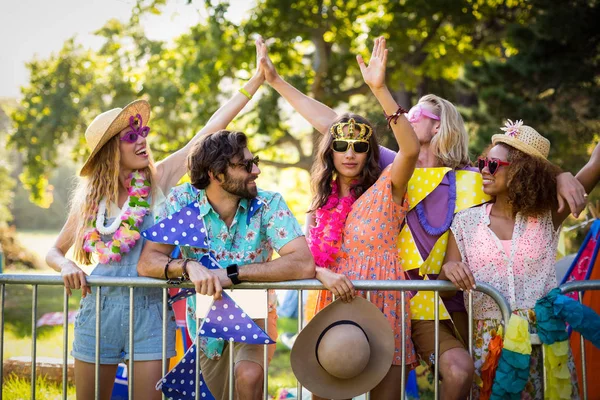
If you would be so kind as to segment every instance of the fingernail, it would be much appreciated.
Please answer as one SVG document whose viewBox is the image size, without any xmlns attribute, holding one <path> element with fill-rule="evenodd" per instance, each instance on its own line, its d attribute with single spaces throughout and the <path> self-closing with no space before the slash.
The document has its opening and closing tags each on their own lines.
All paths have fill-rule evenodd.
<svg viewBox="0 0 600 400">
<path fill-rule="evenodd" d="M 476 285 L 473 285 L 472 288 L 475 289 L 476 289 Z"/>
</svg>

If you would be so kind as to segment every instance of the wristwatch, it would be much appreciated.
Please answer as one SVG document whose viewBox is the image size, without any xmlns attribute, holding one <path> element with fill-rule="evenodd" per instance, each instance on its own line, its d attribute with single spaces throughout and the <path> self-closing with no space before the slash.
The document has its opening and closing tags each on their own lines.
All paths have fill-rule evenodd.
<svg viewBox="0 0 600 400">
<path fill-rule="evenodd" d="M 241 283 L 241 281 L 239 278 L 239 274 L 238 265 L 236 264 L 231 264 L 226 268 L 228 277 L 232 282 L 235 286 L 236 285 Z"/>
</svg>

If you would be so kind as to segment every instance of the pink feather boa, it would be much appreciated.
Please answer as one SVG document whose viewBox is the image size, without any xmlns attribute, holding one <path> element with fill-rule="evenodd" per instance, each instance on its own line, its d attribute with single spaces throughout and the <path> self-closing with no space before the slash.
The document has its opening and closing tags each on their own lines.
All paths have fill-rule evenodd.
<svg viewBox="0 0 600 400">
<path fill-rule="evenodd" d="M 335 260 L 335 256 L 338 252 L 342 243 L 342 234 L 347 217 L 351 210 L 356 198 L 352 193 L 341 199 L 339 197 L 337 181 L 333 181 L 331 194 L 329 196 L 325 205 L 315 211 L 315 226 L 310 226 L 310 234 L 309 247 L 313 255 L 316 265 L 320 267 L 328 267 L 332 265 Z"/>
</svg>

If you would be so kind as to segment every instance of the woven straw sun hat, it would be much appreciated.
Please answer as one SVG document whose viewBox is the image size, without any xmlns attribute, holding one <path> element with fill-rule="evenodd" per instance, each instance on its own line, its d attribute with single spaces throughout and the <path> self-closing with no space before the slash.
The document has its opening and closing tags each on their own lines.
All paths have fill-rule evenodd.
<svg viewBox="0 0 600 400">
<path fill-rule="evenodd" d="M 85 137 L 87 145 L 90 150 L 90 154 L 80 171 L 79 176 L 86 176 L 90 174 L 91 161 L 106 143 L 113 137 L 128 126 L 130 122 L 130 117 L 140 115 L 144 124 L 147 124 L 150 117 L 150 106 L 148 102 L 144 100 L 136 100 L 127 105 L 123 108 L 115 108 L 100 114 L 92 121 L 86 130 Z"/>
<path fill-rule="evenodd" d="M 513 123 L 511 120 L 507 120 L 504 127 L 500 129 L 506 133 L 502 134 L 496 134 L 492 136 L 492 144 L 495 145 L 499 143 L 503 143 L 515 148 L 527 154 L 547 160 L 550 149 L 550 141 L 543 136 L 530 126 L 524 125 L 522 120 L 518 120 Z"/>
<path fill-rule="evenodd" d="M 368 392 L 380 383 L 392 365 L 394 353 L 394 333 L 388 321 L 377 307 L 364 298 L 356 297 L 351 303 L 344 303 L 339 299 L 320 311 L 300 333 L 293 346 L 290 358 L 292 369 L 299 382 L 313 394 L 328 399 L 348 399 Z"/>
</svg>

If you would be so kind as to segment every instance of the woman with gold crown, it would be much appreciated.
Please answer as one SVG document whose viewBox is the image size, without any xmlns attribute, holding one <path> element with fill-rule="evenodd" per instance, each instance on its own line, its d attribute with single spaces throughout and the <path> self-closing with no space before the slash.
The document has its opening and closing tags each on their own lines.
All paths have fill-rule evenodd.
<svg viewBox="0 0 600 400">
<path fill-rule="evenodd" d="M 91 275 L 126 277 L 137 276 L 137 265 L 144 242 L 139 233 L 153 224 L 153 213 L 171 187 L 177 183 L 186 172 L 186 158 L 193 146 L 204 134 L 225 128 L 242 109 L 264 81 L 264 71 L 259 65 L 253 77 L 224 105 L 211 118 L 186 146 L 155 165 L 146 141 L 149 131 L 150 105 L 144 100 L 134 101 L 122 109 L 116 108 L 98 115 L 87 128 L 85 137 L 91 153 L 80 172 L 79 190 L 73 195 L 70 215 L 46 259 L 49 266 L 61 273 L 68 295 L 74 289 L 82 289 L 82 299 L 75 325 L 73 353 L 75 360 L 75 383 L 78 399 L 94 399 L 96 324 L 95 297 L 87 283 L 85 272 L 65 255 L 73 246 L 75 260 L 86 265 L 92 264 L 92 256 L 96 256 L 98 262 Z M 134 309 L 134 353 L 132 357 L 128 344 L 129 326 L 129 289 L 125 287 L 106 287 L 101 289 L 100 364 L 100 399 L 110 399 L 118 363 L 127 360 L 134 359 L 134 390 L 136 399 L 161 399 L 163 394 L 155 389 L 155 384 L 162 376 L 162 318 L 168 318 L 167 357 L 175 356 L 175 325 L 173 311 L 162 316 L 162 290 L 157 288 L 135 288 Z M 262 56 L 257 42 L 257 61 Z"/>
<path fill-rule="evenodd" d="M 409 122 L 403 115 L 406 111 L 396 103 L 385 84 L 387 50 L 384 38 L 376 38 L 368 66 L 359 56 L 358 61 L 364 80 L 382 106 L 401 151 L 394 157 L 393 162 L 382 171 L 379 150 L 373 127 L 367 119 L 355 114 L 343 114 L 327 126 L 314 126 L 325 134 L 317 150 L 312 171 L 312 183 L 314 195 L 308 220 L 309 230 L 308 241 L 317 265 L 317 277 L 330 290 L 320 292 L 317 311 L 332 303 L 332 294 L 350 302 L 356 294 L 350 280 L 402 280 L 406 278 L 397 258 L 396 241 L 409 204 L 405 196 L 407 183 L 414 169 L 419 152 L 419 142 Z M 410 338 L 410 320 L 408 304 L 402 310 L 399 292 L 372 291 L 370 300 L 380 308 L 394 330 L 395 344 L 393 363 L 387 375 L 371 392 L 372 399 L 399 398 L 402 355 L 401 318 L 404 313 L 406 324 L 405 364 L 412 366 L 417 360 Z M 264 57 L 265 75 L 269 83 L 287 99 L 290 91 L 298 92 L 278 75 L 269 59 Z M 301 101 L 290 103 L 304 116 L 303 103 L 316 101 L 303 95 L 293 97 Z M 367 293 L 361 292 L 357 294 L 364 297 Z"/>
</svg>

